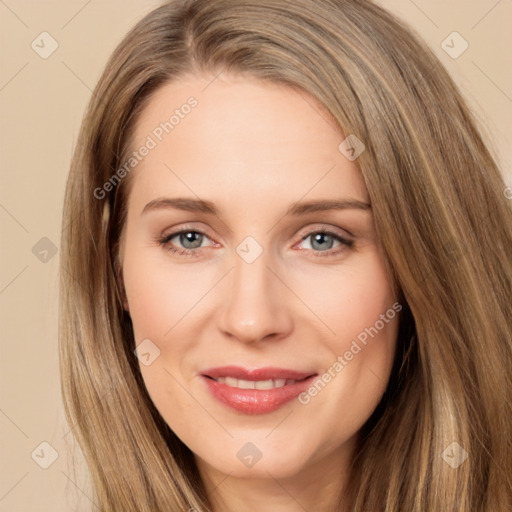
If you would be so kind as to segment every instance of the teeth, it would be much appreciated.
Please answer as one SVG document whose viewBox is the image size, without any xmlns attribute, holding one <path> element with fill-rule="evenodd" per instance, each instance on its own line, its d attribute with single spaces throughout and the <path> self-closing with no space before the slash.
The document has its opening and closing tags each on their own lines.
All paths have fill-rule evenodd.
<svg viewBox="0 0 512 512">
<path fill-rule="evenodd" d="M 268 390 L 281 387 L 292 384 L 296 382 L 294 379 L 272 379 L 260 381 L 250 381 L 241 379 L 237 379 L 232 377 L 221 377 L 214 379 L 218 382 L 226 385 L 232 387 L 243 389 L 249 389 Z"/>
<path fill-rule="evenodd" d="M 233 387 L 236 387 L 237 385 L 237 379 L 230 377 L 224 377 L 226 378 L 222 378 L 222 379 L 226 385 Z M 219 380 L 220 382 L 220 379 Z"/>
</svg>

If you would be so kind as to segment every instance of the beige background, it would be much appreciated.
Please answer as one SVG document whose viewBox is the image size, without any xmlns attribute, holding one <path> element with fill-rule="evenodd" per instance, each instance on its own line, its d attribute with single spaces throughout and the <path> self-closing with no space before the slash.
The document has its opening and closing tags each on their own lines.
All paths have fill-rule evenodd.
<svg viewBox="0 0 512 512">
<path fill-rule="evenodd" d="M 57 512 L 94 509 L 88 495 L 86 472 L 73 472 L 69 451 L 72 445 L 72 436 L 64 418 L 60 397 L 57 348 L 57 287 L 61 206 L 68 165 L 86 103 L 109 54 L 131 26 L 160 2 L 136 0 L 74 0 L 68 1 L 0 0 L 1 66 L 0 70 L 1 152 L 0 226 L 2 237 L 0 268 L 0 308 L 2 323 L 0 410 L 1 473 L 0 484 L 0 512 Z M 408 21 L 431 46 L 456 79 L 482 123 L 487 143 L 502 164 L 508 185 L 512 185 L 511 117 L 512 96 L 510 59 L 512 0 L 382 0 L 382 4 Z M 458 31 L 470 46 L 459 58 L 453 60 L 440 45 L 453 31 Z M 44 60 L 30 46 L 44 30 L 58 42 L 58 49 Z M 45 470 L 38 463 L 50 462 L 51 450 L 41 442 L 48 442 L 58 453 L 58 458 Z M 57 253 L 52 255 L 52 243 Z"/>
</svg>

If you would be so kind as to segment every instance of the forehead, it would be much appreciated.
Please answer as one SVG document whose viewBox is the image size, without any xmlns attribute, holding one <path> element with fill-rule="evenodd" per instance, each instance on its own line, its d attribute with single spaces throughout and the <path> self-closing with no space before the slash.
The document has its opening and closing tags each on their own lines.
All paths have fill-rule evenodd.
<svg viewBox="0 0 512 512">
<path fill-rule="evenodd" d="M 185 192 L 213 199 L 217 192 L 244 199 L 264 197 L 290 201 L 299 200 L 301 196 L 330 193 L 332 197 L 348 194 L 361 200 L 367 200 L 366 188 L 356 164 L 348 160 L 338 149 L 345 136 L 322 105 L 314 98 L 302 91 L 284 85 L 238 76 L 221 74 L 218 78 L 207 76 L 188 76 L 162 86 L 150 99 L 137 122 L 131 147 L 134 152 L 145 146 L 150 147 L 132 173 L 132 188 L 149 200 L 160 195 Z"/>
</svg>

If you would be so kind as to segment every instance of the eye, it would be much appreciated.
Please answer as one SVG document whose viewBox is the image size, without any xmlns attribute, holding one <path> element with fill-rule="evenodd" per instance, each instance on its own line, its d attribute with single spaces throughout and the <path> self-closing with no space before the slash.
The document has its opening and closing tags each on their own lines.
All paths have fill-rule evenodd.
<svg viewBox="0 0 512 512">
<path fill-rule="evenodd" d="M 345 238 L 338 234 L 326 229 L 317 229 L 306 234 L 302 239 L 304 241 L 310 240 L 310 248 L 306 247 L 306 249 L 313 251 L 313 255 L 322 257 L 329 256 L 334 256 L 353 246 L 354 242 Z M 332 249 L 335 243 L 339 244 L 336 248 Z"/>
<path fill-rule="evenodd" d="M 187 229 L 182 229 L 182 230 L 169 234 L 158 240 L 159 244 L 167 248 L 170 252 L 185 256 L 190 256 L 192 257 L 199 256 L 202 251 L 203 242 L 210 239 L 202 232 L 197 230 Z M 180 244 L 182 247 L 176 247 L 176 244 Z M 170 242 L 174 239 L 176 239 L 175 243 Z M 211 245 L 207 243 L 206 246 Z"/>
</svg>

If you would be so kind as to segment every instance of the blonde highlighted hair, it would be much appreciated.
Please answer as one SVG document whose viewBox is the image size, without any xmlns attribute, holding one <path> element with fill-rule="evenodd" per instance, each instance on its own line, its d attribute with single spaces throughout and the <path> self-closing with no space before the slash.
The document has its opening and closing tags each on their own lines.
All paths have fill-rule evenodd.
<svg viewBox="0 0 512 512">
<path fill-rule="evenodd" d="M 130 318 L 123 308 L 123 289 L 118 277 L 117 243 L 125 218 L 129 178 L 121 180 L 102 200 L 94 195 L 124 163 L 136 120 L 153 93 L 163 84 L 187 74 L 230 72 L 300 88 L 320 101 L 345 134 L 355 134 L 367 147 L 357 161 L 368 190 L 380 241 L 405 305 L 401 322 L 396 359 L 387 391 L 378 407 L 363 428 L 360 445 L 352 465 L 348 495 L 340 497 L 339 510 L 383 512 L 500 512 L 512 509 L 512 212 L 501 174 L 475 126 L 475 121 L 454 83 L 433 53 L 401 22 L 368 0 L 175 0 L 155 9 L 136 25 L 114 51 L 92 95 L 75 150 L 67 184 L 63 218 L 61 270 L 60 357 L 63 398 L 68 418 L 89 466 L 94 492 L 93 500 L 102 512 L 211 511 L 191 453 L 164 422 L 148 396 L 138 366 Z M 455 441 L 469 454 L 457 469 L 446 463 L 441 454 Z"/>
</svg>

